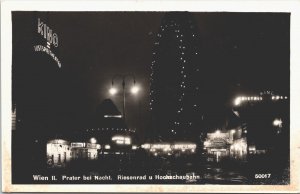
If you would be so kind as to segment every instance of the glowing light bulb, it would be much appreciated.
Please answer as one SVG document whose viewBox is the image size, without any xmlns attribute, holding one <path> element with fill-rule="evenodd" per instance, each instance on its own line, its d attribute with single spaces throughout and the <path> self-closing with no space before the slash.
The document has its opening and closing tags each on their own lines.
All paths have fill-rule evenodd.
<svg viewBox="0 0 300 194">
<path fill-rule="evenodd" d="M 280 119 L 276 119 L 273 121 L 273 125 L 276 126 L 281 127 L 282 125 L 282 120 Z"/>
<path fill-rule="evenodd" d="M 109 92 L 111 95 L 115 95 L 117 93 L 117 89 L 113 87 L 111 87 L 109 91 Z"/>
<path fill-rule="evenodd" d="M 133 86 L 131 89 L 131 93 L 136 94 L 138 93 L 139 89 L 139 87 L 137 86 Z"/>
<path fill-rule="evenodd" d="M 234 105 L 236 105 L 236 106 L 240 105 L 241 101 L 241 99 L 242 98 L 238 97 L 234 100 Z"/>
<path fill-rule="evenodd" d="M 98 143 L 97 142 L 96 138 L 92 137 L 90 140 L 90 143 L 94 144 Z"/>
</svg>

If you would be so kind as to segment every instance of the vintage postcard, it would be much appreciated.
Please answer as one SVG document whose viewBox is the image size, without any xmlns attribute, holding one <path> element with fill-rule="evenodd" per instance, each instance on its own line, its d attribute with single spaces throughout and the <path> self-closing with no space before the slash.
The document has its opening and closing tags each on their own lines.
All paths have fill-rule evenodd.
<svg viewBox="0 0 300 194">
<path fill-rule="evenodd" d="M 2 191 L 9 192 L 229 192 L 299 192 L 299 106 L 299 65 L 300 1 L 112 1 L 1 1 L 1 115 L 2 143 Z"/>
</svg>

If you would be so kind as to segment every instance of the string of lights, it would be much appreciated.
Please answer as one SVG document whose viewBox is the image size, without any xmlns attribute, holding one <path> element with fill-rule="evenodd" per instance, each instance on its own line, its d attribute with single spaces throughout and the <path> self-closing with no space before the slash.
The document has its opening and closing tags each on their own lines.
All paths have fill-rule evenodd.
<svg viewBox="0 0 300 194">
<path fill-rule="evenodd" d="M 286 100 L 289 98 L 286 96 L 280 95 L 276 95 L 272 92 L 271 91 L 267 91 L 265 92 L 261 92 L 260 95 L 252 96 L 239 96 L 234 99 L 234 104 L 235 106 L 239 106 L 243 103 L 250 102 L 258 102 L 268 100 L 275 101 L 282 100 Z"/>
<path fill-rule="evenodd" d="M 164 19 L 157 34 L 152 55 L 153 60 L 150 65 L 151 72 L 150 75 L 150 110 L 155 117 L 163 112 L 159 109 L 169 108 L 168 117 L 170 119 L 166 119 L 168 130 L 175 135 L 183 128 L 185 130 L 192 126 L 191 113 L 199 103 L 195 101 L 191 102 L 191 100 L 198 99 L 190 96 L 195 94 L 199 87 L 192 87 L 192 80 L 195 75 L 195 72 L 199 72 L 199 67 L 195 68 L 194 60 L 197 56 L 199 52 L 197 46 L 197 33 L 191 17 L 188 13 L 182 17 L 188 17 L 188 20 L 180 18 L 171 17 L 171 14 Z M 171 106 L 163 106 L 168 103 Z M 170 98 L 163 96 L 167 94 Z"/>
</svg>

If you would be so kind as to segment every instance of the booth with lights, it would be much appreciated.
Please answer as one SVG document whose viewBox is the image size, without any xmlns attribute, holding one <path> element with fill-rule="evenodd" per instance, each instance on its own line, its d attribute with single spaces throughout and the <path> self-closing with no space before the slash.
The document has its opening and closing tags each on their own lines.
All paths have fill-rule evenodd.
<svg viewBox="0 0 300 194">
<path fill-rule="evenodd" d="M 207 136 L 206 140 L 204 143 L 204 149 L 206 150 L 207 154 L 213 156 L 213 158 L 208 157 L 211 161 L 215 161 L 219 162 L 220 161 L 224 158 L 229 157 L 233 159 L 242 160 L 246 160 L 247 154 L 247 138 L 242 136 L 242 129 L 232 129 L 230 130 L 226 130 L 222 131 L 218 130 L 212 133 L 208 133 Z"/>
</svg>

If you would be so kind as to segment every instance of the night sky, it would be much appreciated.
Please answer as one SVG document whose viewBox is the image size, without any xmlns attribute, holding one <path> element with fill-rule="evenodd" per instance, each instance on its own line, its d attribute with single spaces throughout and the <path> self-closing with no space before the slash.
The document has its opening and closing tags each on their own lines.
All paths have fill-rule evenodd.
<svg viewBox="0 0 300 194">
<path fill-rule="evenodd" d="M 149 79 L 153 45 L 156 39 L 156 35 L 164 12 L 51 12 L 46 13 L 23 12 L 13 12 L 13 102 L 18 105 L 20 117 L 24 120 L 44 117 L 44 120 L 60 123 L 60 127 L 69 129 L 85 127 L 94 113 L 97 105 L 110 96 L 108 90 L 111 85 L 111 78 L 116 74 L 124 74 L 131 73 L 135 74 L 137 83 L 141 86 L 142 90 L 137 96 L 127 95 L 127 122 L 130 127 L 141 126 L 143 130 L 147 128 L 149 116 Z M 206 73 L 208 86 L 219 95 L 224 96 L 224 101 L 227 106 L 231 105 L 234 96 L 241 94 L 256 94 L 264 90 L 270 90 L 283 95 L 289 95 L 289 51 L 290 15 L 286 13 L 194 13 L 198 28 L 201 41 L 202 59 L 203 69 Z M 62 64 L 62 69 L 58 68 L 56 63 L 46 54 L 33 52 L 33 45 L 46 43 L 37 32 L 37 16 L 42 18 L 58 34 L 59 40 L 59 47 L 55 52 Z M 122 95 L 111 98 L 122 112 Z M 121 86 L 121 81 L 116 79 L 115 84 Z M 128 78 L 127 83 L 133 83 Z M 46 112 L 43 116 L 40 112 Z M 36 125 L 42 127 L 41 123 Z"/>
</svg>

